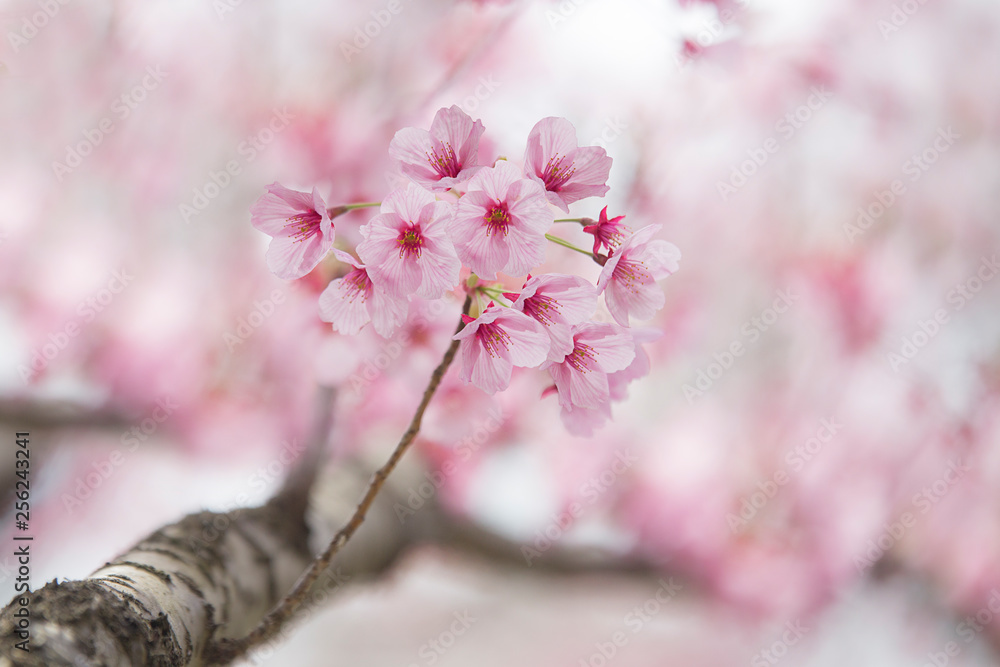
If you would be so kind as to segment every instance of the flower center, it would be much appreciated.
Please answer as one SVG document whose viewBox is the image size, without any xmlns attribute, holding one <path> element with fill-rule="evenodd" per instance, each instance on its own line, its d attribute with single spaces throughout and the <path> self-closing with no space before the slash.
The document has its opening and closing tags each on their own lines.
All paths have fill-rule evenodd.
<svg viewBox="0 0 1000 667">
<path fill-rule="evenodd" d="M 575 370 L 581 373 L 587 373 L 591 371 L 596 361 L 596 354 L 592 347 L 582 343 L 576 342 L 574 350 L 570 354 L 566 356 L 565 361 Z"/>
<path fill-rule="evenodd" d="M 494 323 L 481 324 L 475 333 L 489 355 L 494 358 L 499 357 L 501 352 L 507 350 L 511 339 L 508 333 Z"/>
<path fill-rule="evenodd" d="M 639 287 L 652 282 L 652 276 L 642 261 L 633 260 L 623 256 L 613 271 L 612 278 L 626 289 L 634 293 Z"/>
<path fill-rule="evenodd" d="M 495 203 L 483 217 L 483 221 L 487 228 L 487 235 L 498 234 L 507 235 L 510 222 L 510 217 L 506 203 Z"/>
<path fill-rule="evenodd" d="M 550 296 L 536 294 L 524 301 L 523 308 L 523 312 L 547 327 L 556 322 L 560 312 L 560 308 L 558 302 Z"/>
<path fill-rule="evenodd" d="M 412 257 L 419 258 L 423 247 L 424 243 L 419 226 L 412 226 L 400 232 L 397 238 L 397 243 L 399 247 L 399 254 L 400 258 L 407 258 Z"/>
<path fill-rule="evenodd" d="M 445 142 L 432 149 L 430 153 L 424 153 L 432 169 L 441 177 L 457 177 L 461 169 L 461 165 L 454 150 L 449 142 Z"/>
<path fill-rule="evenodd" d="M 344 277 L 344 281 L 345 299 L 349 302 L 353 302 L 360 296 L 362 302 L 366 301 L 369 288 L 372 284 L 366 270 L 361 268 L 356 268 Z"/>
<path fill-rule="evenodd" d="M 557 155 L 549 160 L 542 175 L 542 178 L 548 191 L 557 192 L 570 180 L 575 173 L 574 161 L 570 161 L 568 164 L 564 164 L 565 156 Z"/>
<path fill-rule="evenodd" d="M 290 236 L 297 242 L 305 240 L 319 232 L 322 218 L 320 214 L 314 210 L 309 210 L 286 218 L 286 228 L 291 230 Z"/>
</svg>

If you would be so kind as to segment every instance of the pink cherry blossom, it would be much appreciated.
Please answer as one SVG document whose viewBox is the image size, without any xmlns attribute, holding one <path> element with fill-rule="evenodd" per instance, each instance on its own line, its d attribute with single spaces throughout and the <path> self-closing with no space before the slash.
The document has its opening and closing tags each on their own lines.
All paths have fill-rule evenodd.
<svg viewBox="0 0 1000 667">
<path fill-rule="evenodd" d="M 503 390 L 509 385 L 513 366 L 524 367 L 535 367 L 546 361 L 549 345 L 549 338 L 541 324 L 521 312 L 491 303 L 477 319 L 471 321 L 453 338 L 461 341 L 460 348 L 461 368 L 460 377 L 465 384 L 471 383 L 490 394 Z"/>
<path fill-rule="evenodd" d="M 596 430 L 612 419 L 612 414 L 610 402 L 606 402 L 597 408 L 587 408 L 576 406 L 561 406 L 560 413 L 561 420 L 565 428 L 570 434 L 581 437 L 591 437 Z"/>
<path fill-rule="evenodd" d="M 529 133 L 524 161 L 526 176 L 542 184 L 551 203 L 568 212 L 568 204 L 592 196 L 603 196 L 610 189 L 606 184 L 613 161 L 602 147 L 578 147 L 575 127 L 565 118 L 547 117 L 538 122 Z"/>
<path fill-rule="evenodd" d="M 322 320 L 333 324 L 334 329 L 345 335 L 355 335 L 370 321 L 379 335 L 388 338 L 406 318 L 408 302 L 405 298 L 395 297 L 374 285 L 364 265 L 345 252 L 333 249 L 339 260 L 350 263 L 354 268 L 344 276 L 331 282 L 319 297 L 319 308 Z"/>
<path fill-rule="evenodd" d="M 629 228 L 620 222 L 625 216 L 617 216 L 609 220 L 607 216 L 607 205 L 600 212 L 599 220 L 594 224 L 584 226 L 583 230 L 593 235 L 594 239 L 593 253 L 597 255 L 603 245 L 610 251 L 614 251 L 625 239 L 629 232 Z"/>
<path fill-rule="evenodd" d="M 412 183 L 390 193 L 382 203 L 379 215 L 375 217 L 361 230 L 366 238 L 356 247 L 373 282 L 392 296 L 404 298 L 412 294 L 429 299 L 435 299 L 457 284 L 461 265 L 447 234 L 446 226 L 454 211 L 449 204 L 436 200 L 432 194 Z"/>
<path fill-rule="evenodd" d="M 335 231 L 324 201 L 315 187 L 311 194 L 290 190 L 276 182 L 268 186 L 268 192 L 260 197 L 250 208 L 252 225 L 257 229 L 271 236 L 272 240 L 265 257 L 269 268 L 277 277 L 287 280 L 297 279 L 311 272 L 333 247 Z"/>
<path fill-rule="evenodd" d="M 610 401 L 608 374 L 626 369 L 635 358 L 635 348 L 630 332 L 612 324 L 587 322 L 573 327 L 573 350 L 559 363 L 548 363 L 547 367 L 556 384 L 560 405 L 569 411 L 578 408 L 599 409 Z"/>
<path fill-rule="evenodd" d="M 545 261 L 545 235 L 555 219 L 541 188 L 538 184 L 521 176 L 519 170 L 505 160 L 500 160 L 494 167 L 481 170 L 468 182 L 468 191 L 459 201 L 455 216 L 450 226 L 450 231 L 460 258 L 475 274 L 492 279 L 499 270 L 512 275 L 523 275 Z"/>
<path fill-rule="evenodd" d="M 442 192 L 468 180 L 478 169 L 478 146 L 480 137 L 485 130 L 480 120 L 474 121 L 457 106 L 437 111 L 429 131 L 416 128 L 405 128 L 398 131 L 390 143 L 389 152 L 390 156 L 401 163 L 402 172 L 414 182 L 429 190 Z"/>
<path fill-rule="evenodd" d="M 505 295 L 513 300 L 512 308 L 525 313 L 543 325 L 550 338 L 549 361 L 561 362 L 573 349 L 572 327 L 589 319 L 596 311 L 598 292 L 594 285 L 579 276 L 559 274 L 547 274 L 537 277 L 529 277 L 518 295 Z"/>
<path fill-rule="evenodd" d="M 663 337 L 663 331 L 655 328 L 645 327 L 630 329 L 635 351 L 635 358 L 627 368 L 610 374 L 609 379 L 610 396 L 613 401 L 624 401 L 627 397 L 627 388 L 630 383 L 649 374 L 651 367 L 651 362 L 648 354 L 643 347 L 643 344 L 653 343 Z"/>
<path fill-rule="evenodd" d="M 662 225 L 650 225 L 639 230 L 625 241 L 618 251 L 614 252 L 606 262 L 598 280 L 598 287 L 605 295 L 606 304 L 615 321 L 624 326 L 629 326 L 629 315 L 647 321 L 664 305 L 665 297 L 656 281 L 673 273 L 679 268 L 680 250 L 669 242 L 652 238 L 655 233 L 661 229 Z"/>
</svg>

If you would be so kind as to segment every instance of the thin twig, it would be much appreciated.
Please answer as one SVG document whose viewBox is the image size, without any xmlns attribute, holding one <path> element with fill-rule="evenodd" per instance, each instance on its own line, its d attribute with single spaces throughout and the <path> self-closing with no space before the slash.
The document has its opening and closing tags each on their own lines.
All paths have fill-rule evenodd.
<svg viewBox="0 0 1000 667">
<path fill-rule="evenodd" d="M 323 553 L 314 560 L 296 583 L 292 590 L 267 614 L 250 634 L 240 639 L 225 639 L 215 643 L 206 650 L 206 663 L 223 665 L 243 656 L 252 648 L 270 640 L 278 634 L 284 625 L 298 610 L 315 581 L 329 566 L 334 557 L 362 524 L 371 505 L 387 479 L 418 434 L 424 413 L 444 375 L 456 355 L 459 341 L 452 340 L 443 358 L 433 372 L 410 424 L 386 463 L 374 473 L 362 499 L 350 519 L 335 535 Z M 467 296 L 463 308 L 463 314 L 467 314 L 471 305 L 471 297 Z M 466 324 L 461 319 L 455 332 L 460 332 Z"/>
</svg>

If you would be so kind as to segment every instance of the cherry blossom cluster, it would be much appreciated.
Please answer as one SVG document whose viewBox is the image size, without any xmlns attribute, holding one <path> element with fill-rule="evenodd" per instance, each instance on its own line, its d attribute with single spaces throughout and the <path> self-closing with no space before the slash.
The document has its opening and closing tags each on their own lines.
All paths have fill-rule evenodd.
<svg viewBox="0 0 1000 667">
<path fill-rule="evenodd" d="M 467 325 L 453 337 L 459 341 L 460 378 L 491 395 L 508 388 L 514 367 L 546 369 L 554 382 L 545 393 L 557 393 L 564 421 L 574 433 L 589 433 L 610 417 L 610 402 L 624 398 L 626 384 L 648 372 L 650 363 L 641 345 L 656 339 L 657 331 L 630 328 L 630 319 L 649 320 L 664 304 L 665 296 L 656 282 L 677 270 L 681 252 L 672 244 L 654 237 L 662 226 L 652 224 L 632 233 L 620 216 L 608 218 L 606 206 L 597 218 L 567 218 L 557 222 L 578 222 L 594 241 L 590 251 L 548 233 L 556 221 L 555 210 L 569 213 L 569 205 L 584 198 L 605 196 L 612 160 L 601 147 L 578 146 L 575 127 L 566 119 L 551 117 L 539 121 L 529 133 L 522 168 L 503 158 L 483 163 L 478 154 L 484 126 L 455 106 L 437 111 L 429 130 L 406 128 L 396 132 L 388 151 L 409 183 L 389 193 L 380 203 L 328 207 L 315 188 L 308 195 L 273 183 L 251 209 L 253 226 L 273 237 L 265 258 L 272 273 L 283 279 L 297 279 L 311 272 L 329 253 L 349 267 L 343 276 L 331 281 L 319 299 L 320 316 L 342 334 L 353 335 L 370 323 L 379 336 L 389 337 L 406 321 L 410 298 L 438 299 L 459 287 L 472 297 L 472 309 L 462 316 Z M 581 276 L 555 273 L 533 274 L 545 261 L 549 243 L 590 255 L 601 268 L 595 285 Z M 380 211 L 363 226 L 355 255 L 335 246 L 335 217 L 363 206 L 378 206 Z M 601 295 L 614 323 L 593 321 Z M 519 290 L 506 290 L 499 274 L 523 284 Z"/>
</svg>

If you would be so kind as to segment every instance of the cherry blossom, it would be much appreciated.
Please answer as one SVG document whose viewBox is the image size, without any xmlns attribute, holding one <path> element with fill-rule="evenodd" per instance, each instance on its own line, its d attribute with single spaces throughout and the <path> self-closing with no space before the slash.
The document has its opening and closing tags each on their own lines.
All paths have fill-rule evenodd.
<svg viewBox="0 0 1000 667">
<path fill-rule="evenodd" d="M 272 237 L 266 256 L 267 267 L 278 277 L 287 280 L 297 279 L 311 272 L 333 247 L 335 231 L 325 203 L 315 187 L 310 194 L 291 190 L 275 182 L 268 186 L 268 192 L 260 197 L 250 208 L 252 226 Z"/>
<path fill-rule="evenodd" d="M 341 278 L 331 281 L 319 297 L 319 308 L 322 320 L 333 324 L 334 329 L 345 335 L 355 335 L 370 321 L 379 335 L 388 338 L 406 318 L 408 302 L 405 298 L 395 297 L 374 285 L 365 266 L 343 251 L 334 248 L 334 252 L 340 260 L 351 264 L 354 268 Z"/>
<path fill-rule="evenodd" d="M 599 409 L 610 401 L 608 374 L 626 369 L 632 362 L 635 356 L 635 348 L 630 332 L 612 324 L 587 322 L 574 327 L 572 332 L 573 350 L 559 363 L 548 363 L 547 367 L 557 387 L 560 405 L 568 411 L 578 408 Z"/>
<path fill-rule="evenodd" d="M 405 128 L 398 131 L 390 143 L 389 152 L 390 156 L 401 163 L 402 172 L 414 182 L 429 190 L 443 192 L 469 179 L 478 169 L 478 145 L 480 137 L 485 129 L 480 120 L 474 121 L 457 106 L 437 111 L 429 131 L 416 128 Z"/>
<path fill-rule="evenodd" d="M 538 122 L 529 133 L 524 160 L 526 176 L 542 184 L 549 201 L 564 211 L 568 212 L 568 204 L 592 196 L 603 196 L 610 190 L 606 184 L 613 161 L 602 147 L 578 147 L 575 127 L 565 118 L 547 117 Z"/>
<path fill-rule="evenodd" d="M 461 362 L 460 378 L 467 384 L 471 383 L 490 394 L 503 390 L 509 385 L 513 366 L 524 367 L 535 367 L 545 362 L 549 347 L 549 338 L 541 324 L 521 312 L 491 303 L 477 319 L 469 321 L 464 329 L 452 338 L 461 341 L 459 351 Z"/>
<path fill-rule="evenodd" d="M 365 263 L 372 281 L 391 295 L 404 298 L 412 294 L 425 298 L 435 299 L 457 284 L 461 266 L 446 230 L 446 225 L 452 214 L 452 207 L 445 202 L 437 201 L 432 194 L 412 184 L 391 192 L 382 203 L 379 215 L 373 218 L 362 230 L 365 238 L 356 249 Z"/>
<path fill-rule="evenodd" d="M 657 239 L 652 239 L 653 235 L 661 229 L 662 225 L 650 225 L 639 230 L 625 241 L 620 248 L 608 258 L 598 280 L 598 287 L 605 295 L 606 304 L 615 321 L 624 326 L 628 326 L 630 315 L 642 320 L 649 320 L 664 304 L 666 298 L 656 282 L 675 272 L 679 268 L 680 252 L 672 243 Z"/>
<path fill-rule="evenodd" d="M 548 274 L 529 278 L 522 288 L 520 294 L 506 294 L 513 302 L 512 307 L 528 315 L 543 325 L 550 338 L 549 361 L 560 362 L 573 350 L 572 327 L 589 319 L 596 310 L 598 295 L 597 289 L 589 282 L 578 276 L 562 274 Z"/>
<path fill-rule="evenodd" d="M 605 206 L 600 213 L 599 219 L 592 224 L 584 226 L 583 230 L 594 236 L 593 252 L 597 256 L 603 244 L 610 252 L 616 250 L 629 234 L 629 228 L 620 222 L 625 216 L 617 216 L 609 220 L 607 216 L 607 206 Z"/>
<path fill-rule="evenodd" d="M 449 228 L 460 259 L 474 272 L 482 277 L 494 278 L 499 270 L 511 275 L 523 275 L 542 263 L 545 258 L 545 234 L 552 224 L 554 217 L 541 188 L 537 183 L 522 177 L 518 169 L 502 159 L 494 167 L 481 170 L 468 182 L 468 191 L 459 201 L 455 216 Z"/>
</svg>

